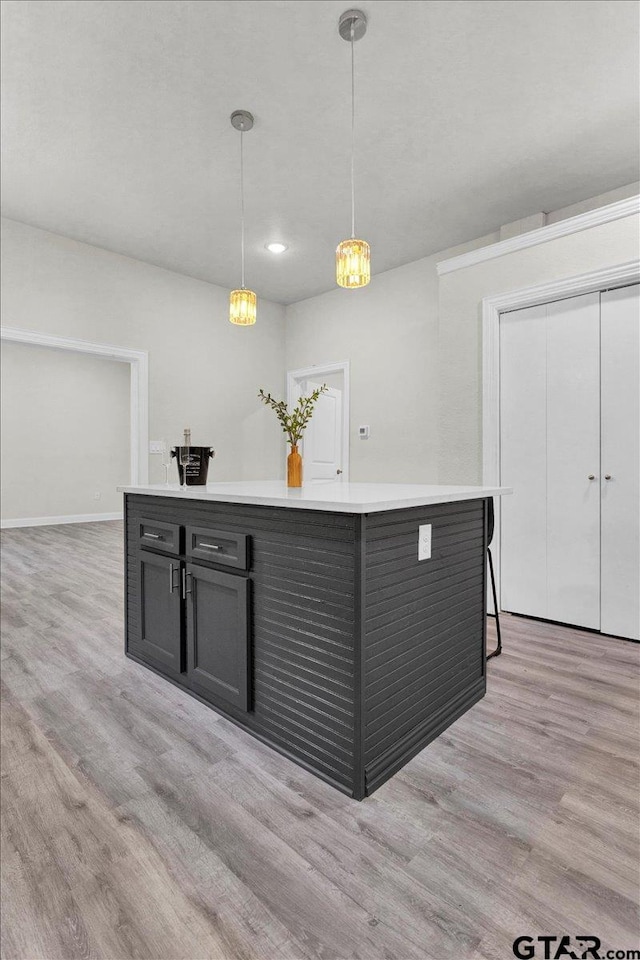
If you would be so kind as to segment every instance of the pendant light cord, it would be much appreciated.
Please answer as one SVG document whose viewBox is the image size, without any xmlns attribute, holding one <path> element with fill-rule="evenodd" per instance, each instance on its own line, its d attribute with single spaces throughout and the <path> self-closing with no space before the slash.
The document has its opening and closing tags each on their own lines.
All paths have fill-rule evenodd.
<svg viewBox="0 0 640 960">
<path fill-rule="evenodd" d="M 355 138 L 355 79 L 354 56 L 354 44 L 355 22 L 352 20 L 350 41 L 351 47 L 351 203 L 352 239 L 355 238 L 355 189 L 354 166 Z"/>
<path fill-rule="evenodd" d="M 240 170 L 241 192 L 241 288 L 245 290 L 245 215 L 244 192 L 244 172 L 243 149 L 243 142 L 244 130 L 241 126 L 240 135 Z"/>
</svg>

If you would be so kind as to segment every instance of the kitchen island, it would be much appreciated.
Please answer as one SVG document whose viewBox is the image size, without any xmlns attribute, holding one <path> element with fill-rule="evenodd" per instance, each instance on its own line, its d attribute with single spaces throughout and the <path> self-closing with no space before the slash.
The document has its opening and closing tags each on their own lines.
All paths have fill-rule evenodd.
<svg viewBox="0 0 640 960">
<path fill-rule="evenodd" d="M 332 785 L 359 800 L 370 794 L 485 694 L 486 559 L 488 516 L 492 497 L 509 492 L 505 488 L 317 482 L 292 490 L 280 481 L 255 481 L 182 488 L 166 484 L 124 488 L 126 571 L 126 653 Z"/>
</svg>

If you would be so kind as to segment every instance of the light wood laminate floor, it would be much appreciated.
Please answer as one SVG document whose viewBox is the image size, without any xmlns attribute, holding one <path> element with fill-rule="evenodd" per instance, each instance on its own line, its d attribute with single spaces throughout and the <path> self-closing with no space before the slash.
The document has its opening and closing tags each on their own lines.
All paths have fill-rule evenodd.
<svg viewBox="0 0 640 960">
<path fill-rule="evenodd" d="M 357 804 L 248 736 L 202 704 L 123 656 L 122 527 L 118 522 L 11 530 L 3 532 L 3 956 L 5 960 L 95 958 L 265 960 L 355 958 L 362 960 L 474 960 L 513 957 L 511 945 L 517 935 L 595 934 L 610 948 L 635 948 L 638 940 L 638 644 L 505 615 L 503 657 L 490 662 L 488 696 L 370 798 Z"/>
</svg>

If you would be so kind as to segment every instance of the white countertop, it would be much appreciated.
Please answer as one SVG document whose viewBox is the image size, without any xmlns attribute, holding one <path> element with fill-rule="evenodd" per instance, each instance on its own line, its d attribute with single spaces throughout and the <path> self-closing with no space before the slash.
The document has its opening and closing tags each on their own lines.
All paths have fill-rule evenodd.
<svg viewBox="0 0 640 960">
<path fill-rule="evenodd" d="M 239 481 L 210 483 L 205 487 L 180 487 L 176 484 L 161 484 L 118 487 L 119 492 L 191 500 L 249 504 L 335 512 L 363 514 L 419 506 L 492 497 L 511 493 L 511 488 L 501 487 L 427 485 L 422 484 L 350 483 L 343 481 L 316 481 L 305 484 L 300 488 L 288 488 L 285 481 Z"/>
</svg>

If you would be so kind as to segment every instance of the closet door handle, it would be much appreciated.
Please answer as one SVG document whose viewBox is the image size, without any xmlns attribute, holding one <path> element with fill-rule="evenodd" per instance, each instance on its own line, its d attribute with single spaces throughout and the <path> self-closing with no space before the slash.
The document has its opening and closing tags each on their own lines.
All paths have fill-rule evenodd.
<svg viewBox="0 0 640 960">
<path fill-rule="evenodd" d="M 605 480 L 611 480 L 612 478 L 613 477 L 609 474 L 605 474 Z"/>
<path fill-rule="evenodd" d="M 589 474 L 587 479 L 591 481 L 595 479 L 595 475 L 593 474 Z"/>
</svg>

